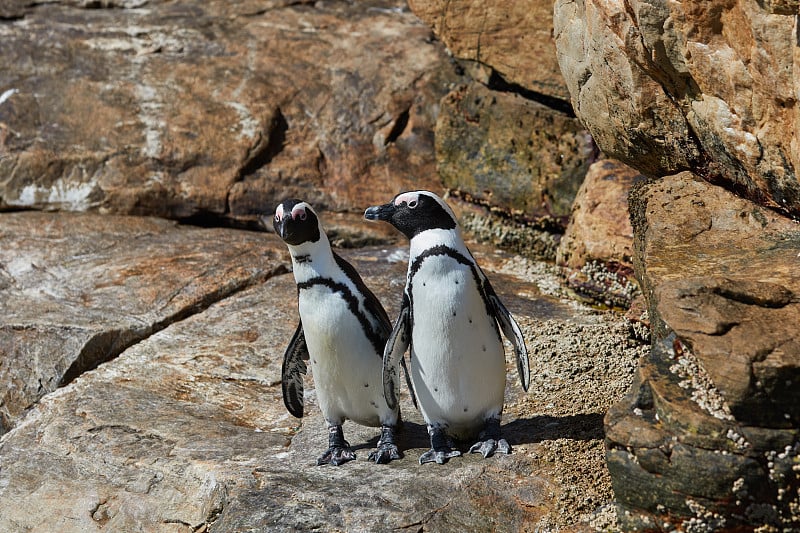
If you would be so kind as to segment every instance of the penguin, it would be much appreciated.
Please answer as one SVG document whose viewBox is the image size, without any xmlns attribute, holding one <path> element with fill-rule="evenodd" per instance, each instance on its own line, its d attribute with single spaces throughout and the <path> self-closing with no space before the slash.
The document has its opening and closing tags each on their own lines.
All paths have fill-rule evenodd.
<svg viewBox="0 0 800 533">
<path fill-rule="evenodd" d="M 368 457 L 380 465 L 401 457 L 395 441 L 395 434 L 400 418 L 399 408 L 396 403 L 389 407 L 384 395 L 383 350 L 392 328 L 388 315 L 375 295 L 370 291 L 352 265 L 333 252 L 327 237 L 316 213 L 308 203 L 297 199 L 287 199 L 277 206 L 273 220 L 274 231 L 286 244 L 290 252 L 297 290 L 300 321 L 284 355 L 282 370 L 282 390 L 284 403 L 290 414 L 301 419 L 304 413 L 303 377 L 310 361 L 319 406 L 328 426 L 330 448 L 316 460 L 318 465 L 329 464 L 338 466 L 357 457 L 345 439 L 342 427 L 346 419 L 365 426 L 382 427 L 377 446 Z"/>
<path fill-rule="evenodd" d="M 364 215 L 367 220 L 388 222 L 407 237 L 410 243 L 407 277 L 400 312 L 385 348 L 383 358 L 384 387 L 388 406 L 397 404 L 397 364 L 410 347 L 410 376 L 416 401 L 427 425 L 431 446 L 419 459 L 420 464 L 431 462 L 442 464 L 462 453 L 454 447 L 454 439 L 462 441 L 478 437 L 468 451 L 488 457 L 496 452 L 511 453 L 511 448 L 500 432 L 506 379 L 505 352 L 500 331 L 509 339 L 514 349 L 519 377 L 524 390 L 528 391 L 530 376 L 527 349 L 518 324 L 500 300 L 464 242 L 458 222 L 451 208 L 437 195 L 428 191 L 413 191 L 399 194 L 388 204 L 367 208 Z"/>
</svg>

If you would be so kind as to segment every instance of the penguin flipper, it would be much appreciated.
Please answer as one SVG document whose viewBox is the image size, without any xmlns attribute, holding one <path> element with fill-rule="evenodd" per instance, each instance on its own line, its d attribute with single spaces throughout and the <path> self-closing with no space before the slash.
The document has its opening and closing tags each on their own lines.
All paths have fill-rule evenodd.
<svg viewBox="0 0 800 533">
<path fill-rule="evenodd" d="M 298 418 L 302 418 L 304 409 L 304 390 L 303 377 L 307 372 L 307 366 L 305 362 L 310 359 L 302 325 L 300 321 L 284 355 L 281 377 L 283 401 L 289 413 Z"/>
<path fill-rule="evenodd" d="M 383 356 L 383 374 L 384 396 L 390 409 L 395 409 L 398 403 L 399 384 L 398 379 L 398 367 L 402 364 L 408 380 L 408 374 L 403 356 L 410 343 L 410 307 L 408 298 L 404 296 L 403 303 L 400 313 L 386 344 Z M 415 406 L 417 400 L 414 398 Z"/>
<path fill-rule="evenodd" d="M 401 358 L 401 362 L 405 376 L 406 384 L 409 391 L 414 408 L 419 409 L 417 402 L 416 394 L 412 384 L 409 370 L 408 370 L 405 358 Z"/>
<path fill-rule="evenodd" d="M 513 317 L 501 301 L 489 283 L 487 278 L 485 282 L 485 288 L 487 297 L 493 309 L 495 318 L 499 324 L 501 329 L 506 337 L 513 345 L 515 354 L 518 372 L 523 389 L 527 392 L 530 384 L 530 375 L 528 354 L 524 339 L 520 329 Z"/>
</svg>

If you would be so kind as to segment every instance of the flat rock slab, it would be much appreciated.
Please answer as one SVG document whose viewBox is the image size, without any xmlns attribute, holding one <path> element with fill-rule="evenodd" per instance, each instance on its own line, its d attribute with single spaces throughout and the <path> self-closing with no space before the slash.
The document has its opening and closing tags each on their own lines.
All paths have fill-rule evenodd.
<svg viewBox="0 0 800 533">
<path fill-rule="evenodd" d="M 559 297 L 555 270 L 477 247 L 473 251 L 492 279 L 496 289 L 519 320 L 529 344 L 535 374 L 531 393 L 523 394 L 510 360 L 504 432 L 514 447 L 514 454 L 484 460 L 476 455 L 453 459 L 446 466 L 418 465 L 418 457 L 429 445 L 422 420 L 404 391 L 401 400 L 406 423 L 399 439 L 405 457 L 387 466 L 372 465 L 365 459 L 378 438 L 378 429 L 345 424 L 346 437 L 357 448 L 358 460 L 337 468 L 315 466 L 315 458 L 327 447 L 327 432 L 315 403 L 311 376 L 307 377 L 308 415 L 301 421 L 288 415 L 280 398 L 280 369 L 283 351 L 296 326 L 296 289 L 290 273 L 269 277 L 161 330 L 45 397 L 0 442 L 0 531 L 208 531 L 371 530 L 409 527 L 449 531 L 482 530 L 513 531 L 550 527 L 586 527 L 610 501 L 611 493 L 602 453 L 602 412 L 627 389 L 640 348 L 628 340 L 628 326 L 612 315 L 597 314 Z M 405 277 L 404 246 L 343 251 L 394 316 Z M 261 254 L 280 245 L 272 235 L 245 235 L 259 242 Z"/>
<path fill-rule="evenodd" d="M 1 430 L 7 431 L 40 397 L 171 323 L 206 308 L 213 302 L 286 269 L 286 261 L 276 243 L 264 239 L 261 233 L 184 227 L 159 219 L 89 215 L 58 215 L 22 212 L 0 215 L 0 397 Z"/>
</svg>

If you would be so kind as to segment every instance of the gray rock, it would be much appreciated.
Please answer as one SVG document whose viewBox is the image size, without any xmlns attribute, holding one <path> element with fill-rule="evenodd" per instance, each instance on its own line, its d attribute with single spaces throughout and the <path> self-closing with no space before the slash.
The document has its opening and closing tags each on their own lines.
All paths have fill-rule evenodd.
<svg viewBox="0 0 800 533">
<path fill-rule="evenodd" d="M 22 212 L 0 216 L 0 296 L 0 353 L 4 354 L 0 368 L 0 430 L 7 431 L 38 399 L 171 323 L 206 308 L 212 303 L 286 269 L 286 262 L 274 244 L 265 245 L 260 234 L 245 232 L 227 233 L 223 230 L 182 227 L 168 221 L 146 218 L 75 215 L 54 216 L 32 212 Z"/>
</svg>

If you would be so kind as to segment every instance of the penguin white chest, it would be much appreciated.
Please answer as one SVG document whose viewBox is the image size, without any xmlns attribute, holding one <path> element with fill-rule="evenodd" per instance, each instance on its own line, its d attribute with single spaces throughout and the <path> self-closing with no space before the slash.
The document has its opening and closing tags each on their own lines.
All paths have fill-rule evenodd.
<svg viewBox="0 0 800 533">
<path fill-rule="evenodd" d="M 446 424 L 454 435 L 468 435 L 483 426 L 486 418 L 499 414 L 502 409 L 505 384 L 505 369 L 504 350 L 494 318 L 490 315 L 471 267 L 448 256 L 443 255 L 425 259 L 412 279 L 411 292 L 412 307 L 411 374 L 420 407 L 427 422 Z"/>
<path fill-rule="evenodd" d="M 361 322 L 344 296 L 323 285 L 314 285 L 299 292 L 299 311 L 302 322 L 320 408 L 328 421 L 350 419 L 360 424 L 376 426 L 392 417 L 382 393 L 382 359 L 367 335 Z"/>
</svg>

